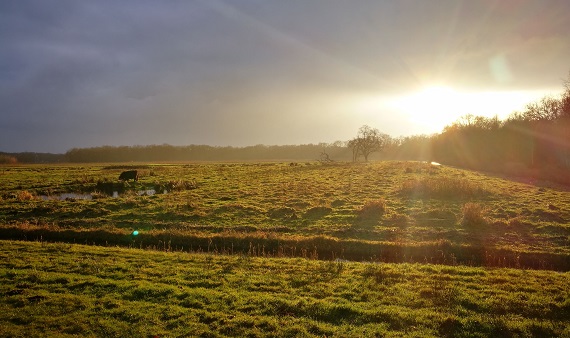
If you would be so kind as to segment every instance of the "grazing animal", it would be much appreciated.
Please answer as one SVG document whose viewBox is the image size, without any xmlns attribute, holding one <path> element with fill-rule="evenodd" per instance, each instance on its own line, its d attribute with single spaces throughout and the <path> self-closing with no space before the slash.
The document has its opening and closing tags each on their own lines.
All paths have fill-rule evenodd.
<svg viewBox="0 0 570 338">
<path fill-rule="evenodd" d="M 134 181 L 138 181 L 138 172 L 135 170 L 128 170 L 130 171 L 125 171 L 120 174 L 119 179 L 119 180 L 126 181 L 133 179 Z"/>
</svg>

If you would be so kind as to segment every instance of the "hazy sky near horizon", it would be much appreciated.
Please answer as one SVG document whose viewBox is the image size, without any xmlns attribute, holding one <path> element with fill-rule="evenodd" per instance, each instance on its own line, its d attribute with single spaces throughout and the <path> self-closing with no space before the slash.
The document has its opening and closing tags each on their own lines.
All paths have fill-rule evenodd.
<svg viewBox="0 0 570 338">
<path fill-rule="evenodd" d="M 398 0 L 309 0 L 305 1 L 253 0 L 182 0 L 178 1 L 124 0 L 77 1 L 73 0 L 1 0 L 0 5 L 0 151 L 14 152 L 27 151 L 63 153 L 71 148 L 107 145 L 196 144 L 245 146 L 259 144 L 300 144 L 347 140 L 355 136 L 359 127 L 366 124 L 393 136 L 435 133 L 464 114 L 504 117 L 547 94 L 556 95 L 570 71 L 570 0 Z"/>
</svg>

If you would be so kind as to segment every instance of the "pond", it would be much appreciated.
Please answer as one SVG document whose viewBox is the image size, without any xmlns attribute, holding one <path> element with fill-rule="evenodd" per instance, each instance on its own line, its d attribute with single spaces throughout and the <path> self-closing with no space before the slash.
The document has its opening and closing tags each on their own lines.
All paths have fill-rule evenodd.
<svg viewBox="0 0 570 338">
<path fill-rule="evenodd" d="M 88 200 L 92 200 L 93 198 L 92 194 L 69 193 L 68 193 L 61 193 L 63 194 L 55 195 L 40 195 L 41 200 L 58 200 L 75 199 Z"/>
<path fill-rule="evenodd" d="M 90 193 L 86 194 L 78 193 L 61 193 L 63 194 L 49 195 L 40 195 L 39 197 L 43 200 L 65 200 L 69 199 L 82 200 L 92 200 L 94 195 Z M 141 190 L 137 191 L 137 195 L 142 196 L 152 196 L 158 193 L 154 189 L 149 189 L 145 190 Z M 118 191 L 113 191 L 111 197 L 113 198 L 117 198 L 121 196 Z M 162 194 L 166 194 L 169 192 L 165 189 Z"/>
<path fill-rule="evenodd" d="M 140 196 L 141 196 L 145 195 L 150 196 L 157 194 L 157 193 L 155 189 L 149 189 L 145 190 L 141 190 L 136 193 Z M 164 189 L 163 194 L 167 194 L 168 192 L 169 191 L 165 190 Z M 115 193 L 117 192 L 114 192 L 113 197 L 115 197 Z M 117 195 L 118 197 L 118 192 Z"/>
</svg>

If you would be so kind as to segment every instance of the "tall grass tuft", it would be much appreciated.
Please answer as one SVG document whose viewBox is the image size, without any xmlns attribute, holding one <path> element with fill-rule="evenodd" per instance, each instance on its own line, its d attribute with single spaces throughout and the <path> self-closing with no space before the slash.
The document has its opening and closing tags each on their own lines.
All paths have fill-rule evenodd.
<svg viewBox="0 0 570 338">
<path fill-rule="evenodd" d="M 363 221 L 377 220 L 381 218 L 385 213 L 387 208 L 386 206 L 386 202 L 383 198 L 379 198 L 379 199 L 367 201 L 365 204 L 356 211 L 357 215 L 357 219 Z"/>
<path fill-rule="evenodd" d="M 462 225 L 469 227 L 474 227 L 487 225 L 489 223 L 488 218 L 486 215 L 487 211 L 488 210 L 480 205 L 481 204 L 469 202 L 464 205 L 462 209 L 462 217 L 461 221 Z"/>
<path fill-rule="evenodd" d="M 470 198 L 487 194 L 487 190 L 479 186 L 464 178 L 444 177 L 426 177 L 418 179 L 411 179 L 403 183 L 400 189 L 400 192 L 405 195 L 412 197 L 431 198 Z"/>
<path fill-rule="evenodd" d="M 27 201 L 35 199 L 35 197 L 33 194 L 26 190 L 22 190 L 24 191 L 19 191 L 16 196 L 17 200 L 20 201 Z"/>
<path fill-rule="evenodd" d="M 188 180 L 182 180 L 178 179 L 180 180 L 171 180 L 165 183 L 161 184 L 156 184 L 155 190 L 167 190 L 171 192 L 174 191 L 180 191 L 197 189 L 198 185 L 196 181 L 194 180 L 186 181 Z"/>
</svg>

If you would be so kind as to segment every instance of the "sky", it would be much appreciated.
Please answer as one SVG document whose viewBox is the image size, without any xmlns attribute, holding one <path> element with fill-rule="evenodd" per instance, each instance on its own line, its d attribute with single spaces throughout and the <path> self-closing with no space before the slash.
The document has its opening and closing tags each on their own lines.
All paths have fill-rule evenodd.
<svg viewBox="0 0 570 338">
<path fill-rule="evenodd" d="M 394 137 L 435 133 L 465 114 L 504 117 L 547 95 L 558 95 L 570 70 L 570 0 L 288 0 L 120 0 L 77 1 L 73 0 L 1 0 L 0 5 L 0 151 L 15 152 L 27 151 L 61 153 L 76 147 L 166 144 L 179 145 L 204 144 L 217 146 L 284 145 L 344 141 L 354 138 L 360 126 L 368 125 Z"/>
</svg>

